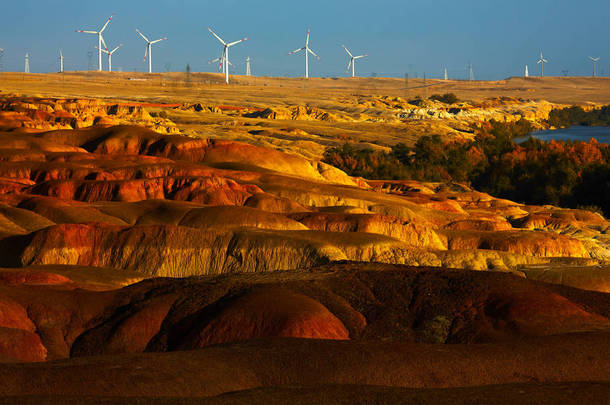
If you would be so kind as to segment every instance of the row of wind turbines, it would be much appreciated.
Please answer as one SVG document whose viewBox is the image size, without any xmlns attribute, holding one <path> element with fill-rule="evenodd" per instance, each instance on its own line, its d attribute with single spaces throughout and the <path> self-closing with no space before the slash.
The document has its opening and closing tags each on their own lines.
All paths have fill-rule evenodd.
<svg viewBox="0 0 610 405">
<path fill-rule="evenodd" d="M 540 57 L 538 61 L 537 62 L 540 66 L 540 77 L 544 77 L 544 64 L 549 63 L 549 61 L 545 58 L 544 58 L 542 50 L 540 52 Z M 596 67 L 597 63 L 600 59 L 600 57 L 593 57 L 589 56 L 589 60 L 591 60 L 593 64 L 593 77 L 597 77 L 597 71 Z M 527 64 L 525 67 L 525 72 L 524 76 L 529 78 L 529 69 Z"/>
<path fill-rule="evenodd" d="M 103 33 L 111 22 L 113 17 L 112 15 L 98 31 L 88 30 L 78 30 L 75 32 L 96 35 L 99 42 L 96 47 L 98 51 L 98 71 L 102 71 L 102 52 L 108 56 L 108 70 L 112 72 L 112 56 L 123 44 L 119 45 L 112 50 L 109 50 L 103 36 Z M 229 67 L 234 65 L 229 61 L 229 49 L 234 46 L 247 41 L 247 36 L 241 39 L 233 42 L 227 42 L 209 27 L 208 28 L 209 32 L 220 42 L 223 47 L 221 57 L 215 59 L 209 62 L 212 63 L 219 62 L 219 70 L 225 74 L 225 82 L 229 84 Z M 304 50 L 305 60 L 305 78 L 309 78 L 309 56 L 310 54 L 319 60 L 321 58 L 309 47 L 310 31 L 308 28 L 304 46 L 288 53 L 289 55 L 296 54 Z M 167 40 L 167 37 L 155 40 L 150 40 L 138 29 L 135 30 L 147 43 L 144 60 L 148 60 L 148 72 L 152 74 L 152 45 Z M 349 61 L 347 71 L 351 70 L 352 77 L 355 77 L 355 60 L 369 56 L 365 54 L 356 56 L 351 53 L 345 45 L 342 45 L 349 57 Z M 249 56 L 246 60 L 246 75 L 251 75 L 250 60 Z M 60 49 L 60 71 L 63 72 L 63 62 L 64 58 Z"/>
<path fill-rule="evenodd" d="M 98 45 L 95 47 L 98 51 L 98 71 L 102 71 L 102 53 L 105 53 L 108 57 L 108 70 L 112 72 L 112 56 L 123 44 L 119 45 L 112 50 L 109 50 L 103 37 L 103 33 L 110 23 L 114 15 L 111 15 L 99 31 L 85 30 L 77 30 L 76 32 L 96 35 L 98 40 Z M 152 73 L 152 45 L 167 40 L 167 37 L 151 41 L 138 29 L 135 31 L 146 41 L 147 45 L 144 57 L 144 61 L 148 60 L 148 69 L 149 73 Z M 63 72 L 63 55 L 60 50 L 61 67 L 60 71 Z"/>
<path fill-rule="evenodd" d="M 103 34 L 115 15 L 111 15 L 108 19 L 98 31 L 88 30 L 76 30 L 80 33 L 96 35 L 98 41 L 96 48 L 98 51 L 98 71 L 102 71 L 102 54 L 106 54 L 108 58 L 108 70 L 112 71 L 112 55 L 124 45 L 120 44 L 110 51 L 107 46 Z M 233 42 L 227 42 L 209 27 L 208 28 L 209 32 L 219 41 L 222 46 L 222 53 L 220 57 L 210 61 L 209 63 L 214 63 L 219 62 L 219 71 L 225 74 L 225 82 L 229 85 L 229 68 L 234 66 L 229 59 L 229 49 L 234 46 L 247 41 L 247 36 L 241 39 Z M 305 78 L 309 78 L 309 56 L 311 55 L 320 61 L 320 57 L 309 47 L 310 35 L 310 29 L 308 29 L 304 46 L 288 53 L 290 55 L 296 54 L 303 51 L 305 58 Z M 148 60 L 148 72 L 152 74 L 152 45 L 169 39 L 166 37 L 154 40 L 149 40 L 138 28 L 136 31 L 146 43 L 146 48 L 144 56 L 144 61 Z M 356 60 L 369 56 L 365 54 L 354 56 L 346 46 L 342 45 L 349 58 L 349 62 L 347 66 L 347 72 L 351 71 L 351 76 L 355 77 L 355 66 Z M 540 76 L 544 78 L 544 64 L 549 63 L 541 50 L 539 59 L 536 63 L 540 65 Z M 600 57 L 589 57 L 593 64 L 593 77 L 597 76 L 596 64 L 600 59 Z M 60 68 L 60 72 L 64 72 L 64 56 L 60 48 L 59 54 Z M 250 77 L 251 73 L 250 57 L 246 58 L 246 75 Z M 29 73 L 29 54 L 26 55 L 25 71 Z M 468 64 L 470 80 L 473 80 L 472 64 Z M 529 68 L 526 64 L 524 77 L 529 77 Z M 444 79 L 448 80 L 447 68 L 444 69 Z M 4 51 L 0 48 L 0 52 Z"/>
</svg>

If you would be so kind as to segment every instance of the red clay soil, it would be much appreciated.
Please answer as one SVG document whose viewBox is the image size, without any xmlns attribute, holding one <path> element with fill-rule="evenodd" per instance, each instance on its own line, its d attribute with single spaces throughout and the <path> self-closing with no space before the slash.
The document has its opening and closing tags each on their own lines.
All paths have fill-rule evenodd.
<svg viewBox="0 0 610 405">
<path fill-rule="evenodd" d="M 194 349 L 214 344 L 246 340 L 265 337 L 295 337 L 315 339 L 348 340 L 350 335 L 342 322 L 320 303 L 302 294 L 296 294 L 289 290 L 281 288 L 274 287 L 254 290 L 223 304 L 224 308 L 220 310 L 216 317 L 200 329 L 194 329 L 178 348 L 182 350 Z"/>
<path fill-rule="evenodd" d="M 610 295 L 539 283 L 502 273 L 453 271 L 361 263 L 344 263 L 304 271 L 255 274 L 241 274 L 182 279 L 151 279 L 119 290 L 99 292 L 76 289 L 71 285 L 0 285 L 0 296 L 4 297 L 2 326 L 38 333 L 50 359 L 148 351 L 162 352 L 196 348 L 211 344 L 260 338 L 289 337 L 361 341 L 395 341 L 429 343 L 455 343 L 517 342 L 528 336 L 564 335 L 585 332 L 610 331 Z"/>
</svg>

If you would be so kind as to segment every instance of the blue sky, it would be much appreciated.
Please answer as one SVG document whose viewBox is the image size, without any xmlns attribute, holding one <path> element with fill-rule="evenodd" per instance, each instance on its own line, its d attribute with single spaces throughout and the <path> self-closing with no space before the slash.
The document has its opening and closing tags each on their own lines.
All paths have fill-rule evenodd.
<svg viewBox="0 0 610 405">
<path fill-rule="evenodd" d="M 590 74 L 592 69 L 588 56 L 599 56 L 598 72 L 610 75 L 610 23 L 610 0 L 418 0 L 379 0 L 373 1 L 313 0 L 296 2 L 287 0 L 121 0 L 92 1 L 88 0 L 3 0 L 0 22 L 0 47 L 5 49 L 3 61 L 5 71 L 23 71 L 24 53 L 31 53 L 31 71 L 36 72 L 57 71 L 58 48 L 63 48 L 66 70 L 85 70 L 88 65 L 87 51 L 95 51 L 96 36 L 74 33 L 76 29 L 97 30 L 113 12 L 115 16 L 104 35 L 109 48 L 124 42 L 124 47 L 113 56 L 113 68 L 128 71 L 144 71 L 145 42 L 135 33 L 136 26 L 151 38 L 169 37 L 168 41 L 155 46 L 153 55 L 154 71 L 164 71 L 169 62 L 173 71 L 183 70 L 188 62 L 193 71 L 216 71 L 207 61 L 220 55 L 220 45 L 206 30 L 210 25 L 229 42 L 248 35 L 250 40 L 231 49 L 231 59 L 238 74 L 246 69 L 238 63 L 251 56 L 254 75 L 303 75 L 304 61 L 301 55 L 286 55 L 289 51 L 304 45 L 306 29 L 312 27 L 310 47 L 321 56 L 321 61 L 311 61 L 311 76 L 344 76 L 348 60 L 340 45 L 344 43 L 355 53 L 368 53 L 371 57 L 358 61 L 357 73 L 364 76 L 401 76 L 406 73 L 439 77 L 445 65 L 451 77 L 465 78 L 467 61 L 472 61 L 476 79 L 498 79 L 522 74 L 525 64 L 529 65 L 531 74 L 538 72 L 536 61 L 541 47 L 550 63 L 544 68 L 547 75 L 561 75 L 564 69 L 575 75 Z"/>
</svg>

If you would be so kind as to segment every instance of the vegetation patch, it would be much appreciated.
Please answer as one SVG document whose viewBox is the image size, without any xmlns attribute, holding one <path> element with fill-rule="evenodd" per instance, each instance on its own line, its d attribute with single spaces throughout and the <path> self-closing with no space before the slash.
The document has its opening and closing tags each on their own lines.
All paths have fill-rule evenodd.
<svg viewBox="0 0 610 405">
<path fill-rule="evenodd" d="M 610 215 L 610 146 L 593 141 L 585 142 L 544 142 L 532 139 L 517 145 L 513 139 L 530 133 L 533 129 L 528 121 L 522 120 L 515 123 L 487 122 L 475 130 L 476 135 L 474 141 L 461 141 L 447 142 L 437 135 L 421 137 L 413 147 L 400 143 L 392 147 L 392 151 L 388 153 L 365 150 L 357 150 L 347 143 L 339 148 L 329 148 L 325 155 L 325 161 L 353 175 L 372 179 L 438 181 L 453 181 L 466 183 L 481 191 L 500 197 L 530 204 L 549 204 L 573 208 L 587 206 L 591 210 L 602 210 L 606 216 Z"/>
</svg>

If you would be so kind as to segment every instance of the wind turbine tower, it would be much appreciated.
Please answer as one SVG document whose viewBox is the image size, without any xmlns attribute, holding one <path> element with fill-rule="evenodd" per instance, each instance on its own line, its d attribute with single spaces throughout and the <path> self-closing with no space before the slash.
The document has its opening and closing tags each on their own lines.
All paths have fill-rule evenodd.
<svg viewBox="0 0 610 405">
<path fill-rule="evenodd" d="M 349 72 L 351 66 L 352 74 L 352 76 L 350 77 L 354 78 L 355 76 L 355 60 L 363 58 L 368 56 L 369 55 L 365 54 L 357 56 L 353 56 L 346 46 L 342 44 L 342 46 L 350 57 L 350 59 L 349 63 L 347 67 L 347 71 Z"/>
<path fill-rule="evenodd" d="M 589 57 L 589 58 L 593 63 L 593 77 L 596 77 L 596 66 L 597 62 L 601 59 L 599 57 L 595 58 L 593 57 Z"/>
<path fill-rule="evenodd" d="M 529 72 L 528 65 L 526 65 L 525 68 L 525 73 L 524 75 L 526 78 L 529 77 Z"/>
<path fill-rule="evenodd" d="M 448 79 L 448 74 L 446 66 L 444 69 L 444 80 L 447 81 Z"/>
<path fill-rule="evenodd" d="M 473 65 L 470 61 L 468 65 L 469 77 L 468 81 L 474 81 Z"/>
<path fill-rule="evenodd" d="M 60 68 L 59 72 L 62 73 L 64 72 L 64 58 L 61 48 L 59 51 L 59 56 Z"/>
<path fill-rule="evenodd" d="M 541 77 L 544 77 L 544 64 L 549 62 L 548 61 L 548 60 L 543 57 L 543 53 L 541 50 L 540 55 L 540 59 L 536 63 L 541 65 Z"/>
<path fill-rule="evenodd" d="M 229 48 L 245 41 L 249 38 L 245 37 L 240 40 L 229 43 L 226 42 L 219 36 L 209 27 L 208 28 L 209 32 L 223 45 L 223 51 L 221 59 L 224 63 L 224 67 L 225 79 L 226 84 L 229 84 Z"/>
<path fill-rule="evenodd" d="M 111 72 L 112 72 L 112 56 L 119 48 L 123 46 L 123 44 L 121 44 L 119 45 L 111 51 L 109 51 L 108 49 L 104 49 L 101 51 L 108 55 L 108 71 Z"/>
<path fill-rule="evenodd" d="M 3 63 L 4 49 L 2 48 L 0 48 L 0 72 L 3 72 Z"/>
<path fill-rule="evenodd" d="M 136 28 L 136 32 L 147 42 L 147 46 L 144 57 L 144 62 L 148 57 L 148 73 L 152 73 L 152 45 L 160 42 L 163 41 L 167 40 L 167 37 L 162 38 L 157 40 L 151 41 L 145 36 L 137 29 Z"/>
<path fill-rule="evenodd" d="M 26 53 L 25 56 L 25 62 L 24 73 L 30 73 L 29 53 Z"/>
<path fill-rule="evenodd" d="M 113 17 L 113 14 L 106 22 L 99 31 L 91 31 L 77 30 L 76 32 L 84 33 L 89 34 L 93 34 L 98 36 L 98 43 L 97 47 L 98 51 L 98 71 L 102 71 L 102 45 L 107 48 L 106 44 L 102 35 L 102 34 L 107 27 Z"/>
<path fill-rule="evenodd" d="M 295 50 L 289 53 L 289 55 L 298 53 L 299 52 L 304 50 L 305 52 L 305 78 L 309 78 L 309 63 L 308 59 L 309 53 L 310 53 L 319 60 L 320 58 L 314 51 L 309 48 L 310 29 L 307 30 L 306 42 L 304 47 Z"/>
<path fill-rule="evenodd" d="M 249 56 L 246 59 L 246 76 L 251 76 L 251 60 Z"/>
</svg>

